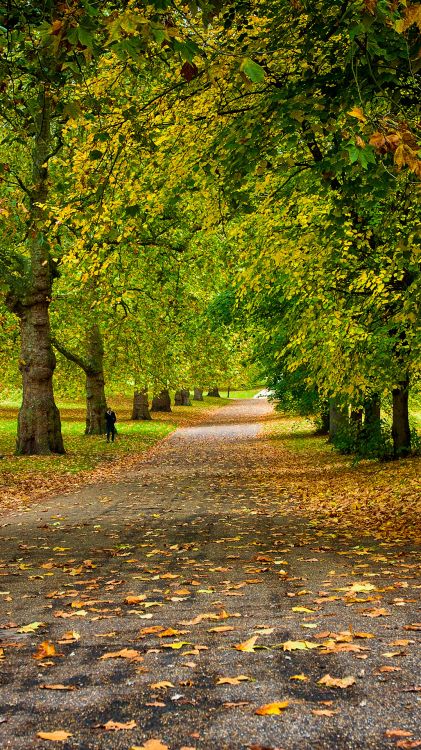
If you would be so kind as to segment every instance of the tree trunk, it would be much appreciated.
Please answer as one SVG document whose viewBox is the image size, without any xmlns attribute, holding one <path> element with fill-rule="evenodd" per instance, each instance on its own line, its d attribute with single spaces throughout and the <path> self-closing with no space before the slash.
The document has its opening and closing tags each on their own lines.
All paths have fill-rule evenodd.
<svg viewBox="0 0 421 750">
<path fill-rule="evenodd" d="M 325 407 L 324 404 L 320 412 L 319 418 L 317 421 L 318 427 L 317 431 L 319 435 L 329 435 L 330 419 L 330 410 L 329 405 L 327 402 Z"/>
<path fill-rule="evenodd" d="M 174 399 L 174 405 L 177 406 L 181 406 L 183 402 L 182 390 L 178 390 L 175 392 Z"/>
<path fill-rule="evenodd" d="M 218 386 L 213 386 L 215 387 L 210 388 L 208 394 L 206 394 L 210 397 L 220 397 Z"/>
<path fill-rule="evenodd" d="M 194 391 L 193 400 L 199 401 L 203 401 L 204 400 L 203 395 L 203 389 L 196 387 L 194 387 Z"/>
<path fill-rule="evenodd" d="M 380 396 L 376 393 L 371 396 L 365 401 L 364 406 L 364 424 L 365 428 L 372 430 L 380 430 L 381 406 Z"/>
<path fill-rule="evenodd" d="M 398 388 L 393 389 L 393 407 L 392 434 L 395 457 L 403 457 L 409 455 L 411 448 L 411 435 L 409 423 L 408 401 L 409 391 L 409 381 L 407 380 L 399 384 Z"/>
<path fill-rule="evenodd" d="M 36 119 L 36 132 L 32 154 L 32 187 L 30 191 L 30 202 L 27 238 L 30 266 L 23 294 L 15 296 L 11 293 L 8 297 L 8 306 L 20 318 L 21 340 L 20 370 L 22 374 L 23 398 L 18 418 L 17 454 L 35 454 L 64 453 L 59 412 L 55 404 L 53 390 L 53 377 L 56 361 L 51 342 L 49 312 L 55 268 L 50 256 L 50 249 L 46 233 L 46 219 L 44 207 L 48 194 L 48 169 L 47 164 L 51 147 L 50 121 L 51 117 L 51 101 L 47 86 L 40 85 L 38 92 L 38 115 Z"/>
<path fill-rule="evenodd" d="M 337 435 L 340 430 L 347 426 L 348 420 L 348 410 L 341 406 L 338 406 L 334 399 L 330 399 L 329 416 L 329 442 L 332 442 Z"/>
<path fill-rule="evenodd" d="M 87 334 L 87 354 L 86 381 L 86 425 L 85 434 L 96 435 L 101 435 L 106 433 L 106 422 L 105 415 L 106 409 L 105 384 L 103 366 L 104 351 L 101 331 L 97 323 L 93 323 Z"/>
<path fill-rule="evenodd" d="M 151 411 L 166 412 L 171 412 L 171 404 L 170 395 L 167 389 L 164 389 L 157 395 L 153 397 Z"/>
<path fill-rule="evenodd" d="M 352 410 L 350 415 L 350 419 L 353 424 L 357 427 L 360 428 L 362 425 L 363 411 L 362 409 L 358 409 L 356 410 Z"/>
<path fill-rule="evenodd" d="M 181 389 L 182 403 L 183 406 L 191 406 L 190 395 L 190 391 L 187 389 Z"/>
<path fill-rule="evenodd" d="M 134 395 L 133 402 L 133 406 L 131 420 L 151 420 L 152 418 L 149 409 L 148 394 L 146 388 L 139 391 L 135 390 Z"/>
</svg>

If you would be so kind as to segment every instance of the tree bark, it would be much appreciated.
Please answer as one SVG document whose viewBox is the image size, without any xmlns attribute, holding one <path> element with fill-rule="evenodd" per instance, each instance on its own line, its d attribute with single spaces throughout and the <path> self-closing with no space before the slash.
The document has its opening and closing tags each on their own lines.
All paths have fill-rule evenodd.
<svg viewBox="0 0 421 750">
<path fill-rule="evenodd" d="M 105 384 L 103 366 L 104 352 L 102 335 L 98 324 L 94 322 L 88 330 L 86 344 L 87 353 L 85 357 L 77 355 L 66 347 L 54 337 L 52 339 L 53 345 L 64 357 L 78 366 L 85 372 L 86 378 L 86 421 L 85 434 L 92 434 L 101 435 L 106 433 L 106 422 L 105 415 L 106 409 Z"/>
<path fill-rule="evenodd" d="M 329 435 L 330 419 L 330 409 L 328 404 L 326 402 L 326 406 L 321 409 L 318 422 L 320 425 L 319 429 L 317 430 L 318 434 L 323 435 Z"/>
<path fill-rule="evenodd" d="M 220 397 L 218 386 L 213 386 L 215 387 L 210 388 L 208 394 L 206 394 L 210 397 Z"/>
<path fill-rule="evenodd" d="M 174 399 L 174 405 L 177 406 L 181 406 L 183 402 L 182 390 L 178 390 L 175 392 Z"/>
<path fill-rule="evenodd" d="M 18 419 L 18 429 L 16 450 L 18 454 L 35 454 L 64 453 L 59 412 L 54 401 L 53 378 L 56 362 L 51 342 L 49 312 L 55 268 L 50 256 L 50 249 L 46 233 L 46 219 L 44 207 L 48 194 L 48 169 L 47 164 L 51 147 L 51 98 L 46 84 L 40 84 L 37 94 L 39 106 L 32 155 L 32 188 L 28 191 L 30 196 L 27 241 L 29 256 L 29 268 L 27 277 L 24 281 L 25 291 L 17 296 L 11 291 L 7 298 L 8 307 L 20 318 L 21 346 L 20 370 L 22 374 L 23 397 Z"/>
<path fill-rule="evenodd" d="M 171 412 L 171 404 L 170 395 L 167 389 L 163 389 L 159 394 L 154 396 L 152 400 L 152 404 L 151 411 L 166 412 Z"/>
<path fill-rule="evenodd" d="M 149 410 L 148 395 L 146 388 L 139 391 L 135 389 L 133 401 L 133 406 L 131 420 L 151 420 L 152 418 Z"/>
<path fill-rule="evenodd" d="M 350 416 L 350 420 L 353 424 L 359 428 L 362 426 L 363 410 L 361 409 L 355 409 L 357 410 L 352 410 Z"/>
<path fill-rule="evenodd" d="M 329 416 L 329 441 L 332 442 L 338 433 L 342 429 L 347 426 L 348 420 L 348 413 L 346 409 L 342 406 L 338 406 L 334 399 L 330 399 Z"/>
<path fill-rule="evenodd" d="M 196 387 L 194 387 L 193 401 L 194 400 L 198 401 L 202 401 L 204 400 L 203 395 L 203 389 Z"/>
<path fill-rule="evenodd" d="M 392 433 L 394 452 L 394 457 L 403 457 L 408 455 L 411 450 L 411 435 L 409 423 L 408 398 L 409 394 L 409 382 L 408 379 L 399 383 L 399 387 L 395 388 L 392 393 L 393 401 Z"/>
<path fill-rule="evenodd" d="M 105 383 L 103 366 L 104 352 L 103 341 L 100 329 L 98 323 L 94 323 L 87 333 L 87 353 L 88 365 L 86 369 L 86 423 L 85 434 L 96 435 L 101 435 L 106 433 L 106 423 L 105 414 L 107 407 L 105 393 Z"/>
<path fill-rule="evenodd" d="M 380 430 L 381 406 L 380 396 L 376 393 L 371 396 L 365 401 L 364 406 L 364 424 L 365 428 L 369 428 L 371 430 Z"/>
</svg>

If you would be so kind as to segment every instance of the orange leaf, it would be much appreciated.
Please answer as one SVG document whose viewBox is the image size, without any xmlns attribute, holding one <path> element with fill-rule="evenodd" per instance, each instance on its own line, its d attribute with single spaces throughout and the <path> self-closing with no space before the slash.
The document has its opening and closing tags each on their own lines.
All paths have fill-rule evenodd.
<svg viewBox="0 0 421 750">
<path fill-rule="evenodd" d="M 168 746 L 163 744 L 160 740 L 155 739 L 151 739 L 147 741 L 141 746 L 132 746 L 129 750 L 169 750 Z"/>
<path fill-rule="evenodd" d="M 334 678 L 327 674 L 316 683 L 320 685 L 325 685 L 326 687 L 339 688 L 343 689 L 351 686 L 357 682 L 354 676 L 350 676 L 343 678 Z"/>
<path fill-rule="evenodd" d="M 37 736 L 44 740 L 57 741 L 64 741 L 73 735 L 71 733 L 61 730 L 50 732 L 45 732 L 41 731 L 37 733 Z"/>
<path fill-rule="evenodd" d="M 268 704 L 265 704 L 256 710 L 255 714 L 264 716 L 269 715 L 277 715 L 281 714 L 284 709 L 289 705 L 289 701 L 286 700 L 281 702 L 276 702 Z"/>
<path fill-rule="evenodd" d="M 122 658 L 132 660 L 141 661 L 144 659 L 137 650 L 125 648 L 121 650 L 116 652 L 108 652 L 104 654 L 100 657 L 99 656 L 100 660 L 104 660 L 114 658 Z"/>
<path fill-rule="evenodd" d="M 37 650 L 32 656 L 36 659 L 43 659 L 50 656 L 56 656 L 57 654 L 54 644 L 48 641 L 44 641 L 39 645 Z"/>
<path fill-rule="evenodd" d="M 133 730 L 137 725 L 136 721 L 132 720 L 127 723 L 110 720 L 104 724 L 103 727 L 106 731 Z"/>
<path fill-rule="evenodd" d="M 246 652 L 254 652 L 255 650 L 254 646 L 258 638 L 258 636 L 254 636 L 252 637 L 246 641 L 239 644 L 235 645 L 235 649 L 238 650 Z"/>
</svg>

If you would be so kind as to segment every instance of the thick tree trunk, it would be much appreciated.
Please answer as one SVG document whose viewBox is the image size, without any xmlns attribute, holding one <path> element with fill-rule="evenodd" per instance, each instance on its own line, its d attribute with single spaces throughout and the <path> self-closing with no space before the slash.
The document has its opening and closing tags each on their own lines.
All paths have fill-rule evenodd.
<svg viewBox="0 0 421 750">
<path fill-rule="evenodd" d="M 400 387 L 393 389 L 393 405 L 392 434 L 395 457 L 403 457 L 408 455 L 411 450 L 411 435 L 409 423 L 408 401 L 409 391 L 409 382 L 406 380 L 399 384 Z"/>
<path fill-rule="evenodd" d="M 30 191 L 29 223 L 27 237 L 30 265 L 27 278 L 23 279 L 24 289 L 22 294 L 9 294 L 8 305 L 19 316 L 21 332 L 21 350 L 20 369 L 22 374 L 23 398 L 18 419 L 17 454 L 37 454 L 64 453 L 59 412 L 55 404 L 53 392 L 53 375 L 56 363 L 50 336 L 49 308 L 52 292 L 54 265 L 51 260 L 48 239 L 46 235 L 46 217 L 43 207 L 48 197 L 48 161 L 51 144 L 50 122 L 51 118 L 51 101 L 47 86 L 40 85 L 38 92 L 38 115 L 36 119 L 36 132 L 32 154 L 32 187 Z"/>
<path fill-rule="evenodd" d="M 167 412 L 171 412 L 171 404 L 170 395 L 167 389 L 164 389 L 157 395 L 153 397 L 151 411 Z"/>
<path fill-rule="evenodd" d="M 218 386 L 213 386 L 215 387 L 210 388 L 208 394 L 206 394 L 210 397 L 220 397 Z"/>
<path fill-rule="evenodd" d="M 376 393 L 366 400 L 364 404 L 364 425 L 366 429 L 375 430 L 380 430 L 381 406 L 380 396 Z"/>
<path fill-rule="evenodd" d="M 103 373 L 93 372 L 88 371 L 86 375 L 86 423 L 85 434 L 96 435 L 100 435 L 105 434 L 106 430 L 105 418 L 105 414 L 107 407 L 105 395 L 104 378 Z"/>
<path fill-rule="evenodd" d="M 190 395 L 190 391 L 187 389 L 181 389 L 182 404 L 180 405 L 187 406 L 191 406 Z"/>
<path fill-rule="evenodd" d="M 334 399 L 330 399 L 329 418 L 329 441 L 332 442 L 337 435 L 348 423 L 348 410 L 341 406 L 338 406 Z"/>
<path fill-rule="evenodd" d="M 133 406 L 131 420 L 151 420 L 152 418 L 149 410 L 148 395 L 146 389 L 142 389 L 144 390 L 134 392 L 133 402 Z"/>
<path fill-rule="evenodd" d="M 198 401 L 202 401 L 204 400 L 203 395 L 203 390 L 202 388 L 194 387 L 193 401 L 194 400 Z"/>
<path fill-rule="evenodd" d="M 178 390 L 175 392 L 174 399 L 174 405 L 177 406 L 181 406 L 183 402 L 182 390 Z"/>
<path fill-rule="evenodd" d="M 103 368 L 104 350 L 102 336 L 98 323 L 93 323 L 87 333 L 87 354 L 86 381 L 86 425 L 85 434 L 96 435 L 101 435 L 106 433 L 106 423 L 105 414 L 107 406 L 106 402 L 104 372 Z"/>
<path fill-rule="evenodd" d="M 38 301 L 21 309 L 20 319 L 21 337 L 21 350 L 20 367 L 23 385 L 23 399 L 18 418 L 18 432 L 16 449 L 18 454 L 34 454 L 65 453 L 61 432 L 60 415 L 54 400 L 52 380 L 55 367 L 55 356 L 51 345 L 48 309 L 49 303 L 41 292 Z"/>
</svg>

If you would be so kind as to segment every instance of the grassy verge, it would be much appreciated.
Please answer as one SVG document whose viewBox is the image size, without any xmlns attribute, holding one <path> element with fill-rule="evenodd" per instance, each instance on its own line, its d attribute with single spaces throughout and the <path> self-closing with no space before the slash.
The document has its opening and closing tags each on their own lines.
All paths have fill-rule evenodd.
<svg viewBox="0 0 421 750">
<path fill-rule="evenodd" d="M 129 398 L 118 397 L 111 401 L 117 415 L 118 434 L 114 443 L 107 444 L 104 436 L 84 436 L 85 422 L 84 403 L 66 402 L 59 403 L 66 454 L 62 456 L 14 456 L 17 424 L 17 404 L 11 401 L 0 403 L 0 512 L 12 508 L 29 506 L 34 501 L 51 493 L 58 493 L 83 484 L 112 478 L 137 462 L 143 453 L 180 426 L 189 425 L 201 421 L 206 412 L 227 404 L 226 399 L 205 398 L 204 402 L 193 402 L 191 407 L 174 407 L 171 413 L 155 413 L 152 421 L 130 421 L 131 402 Z"/>
<path fill-rule="evenodd" d="M 291 512 L 291 502 L 294 513 L 310 519 L 310 524 L 324 532 L 331 527 L 332 533 L 372 535 L 383 540 L 398 540 L 403 541 L 421 539 L 420 488 L 421 458 L 417 457 L 384 463 L 364 461 L 354 466 L 349 457 L 338 455 L 326 441 L 325 437 L 315 436 L 312 424 L 307 420 L 279 416 L 266 426 L 265 433 L 273 453 L 272 460 L 281 490 L 280 509 Z"/>
</svg>

